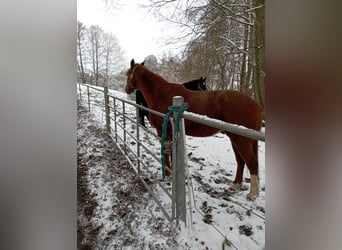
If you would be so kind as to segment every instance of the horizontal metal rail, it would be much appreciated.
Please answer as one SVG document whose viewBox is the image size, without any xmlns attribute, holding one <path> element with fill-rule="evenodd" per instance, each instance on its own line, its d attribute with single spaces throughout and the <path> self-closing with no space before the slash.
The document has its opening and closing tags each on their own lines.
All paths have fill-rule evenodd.
<svg viewBox="0 0 342 250">
<path fill-rule="evenodd" d="M 88 84 L 83 84 L 83 85 L 92 89 L 94 89 L 101 92 L 105 92 L 104 91 L 103 87 L 100 87 Z"/>
<path fill-rule="evenodd" d="M 167 218 L 170 223 L 172 221 L 171 217 L 159 200 L 154 194 L 152 189 L 150 187 L 145 181 L 135 168 L 133 167 L 134 165 L 130 158 L 126 155 L 124 150 L 118 145 L 118 147 L 122 154 L 123 154 L 127 161 L 134 170 L 139 178 L 142 182 L 145 187 L 148 191 L 151 196 L 158 205 L 166 218 Z M 112 135 L 110 135 L 113 140 L 115 140 Z"/>
<path fill-rule="evenodd" d="M 131 150 L 130 149 L 129 145 L 127 143 L 121 136 L 117 134 L 117 136 L 120 141 L 129 151 L 134 157 L 135 158 L 147 168 L 148 167 L 144 162 L 141 157 L 139 158 L 137 154 Z M 156 183 L 164 190 L 164 191 L 170 199 L 172 198 L 170 193 L 169 192 L 161 183 L 157 178 L 155 182 Z M 153 152 L 148 149 L 145 145 L 141 144 L 146 150 L 157 162 L 161 164 L 161 163 L 160 159 L 155 156 Z M 139 172 L 138 171 L 133 165 L 132 167 L 134 168 L 135 172 Z M 111 134 L 112 139 L 115 141 L 114 137 Z M 117 146 L 121 148 L 120 144 Z M 171 172 L 171 171 L 168 167 L 167 169 Z M 132 138 L 136 140 L 133 136 Z M 131 160 L 129 161 L 133 164 Z M 117 124 L 120 126 L 122 125 Z M 112 129 L 111 129 L 112 131 L 114 130 Z M 151 181 L 152 183 L 154 182 L 152 181 Z"/>
<path fill-rule="evenodd" d="M 135 133 L 131 134 L 131 126 L 129 129 L 130 124 L 137 126 L 136 129 L 142 129 L 159 140 L 160 140 L 158 135 L 141 126 L 138 122 L 138 120 L 131 117 L 126 113 L 127 109 L 122 106 L 129 105 L 134 106 L 136 110 L 144 107 L 126 99 L 114 96 L 109 93 L 107 94 L 113 101 L 108 102 L 109 112 L 114 111 L 114 117 L 110 117 L 111 123 L 115 125 L 115 129 L 111 126 L 110 132 L 116 134 L 111 136 L 114 141 L 116 137 L 119 142 L 118 146 L 123 154 L 124 153 L 129 165 L 134 169 L 145 186 L 168 220 L 171 221 L 171 213 L 168 213 L 166 209 L 152 191 L 152 186 L 146 183 L 146 182 L 141 176 L 141 171 L 148 175 L 144 178 L 148 178 L 151 183 L 160 187 L 168 197 L 172 200 L 172 196 L 165 186 L 164 188 L 165 182 L 161 183 L 158 178 L 153 178 L 156 174 L 151 172 L 141 156 L 140 150 L 135 151 L 132 147 L 132 142 L 136 143 L 138 147 L 142 149 L 155 160 L 157 164 L 161 164 L 161 159 L 147 146 L 142 143 L 140 139 L 136 138 Z M 166 115 L 152 110 L 151 112 L 159 116 L 163 117 Z M 124 121 L 119 121 L 119 117 L 124 119 Z M 139 164 L 142 164 L 143 169 L 141 169 Z M 134 159 L 138 162 L 133 162 Z M 168 168 L 167 168 L 170 172 L 172 171 Z"/>
<path fill-rule="evenodd" d="M 141 108 L 153 114 L 157 115 L 161 117 L 165 117 L 165 114 L 151 109 L 145 107 L 141 105 L 137 104 L 134 102 L 129 100 L 114 96 L 109 93 L 108 95 L 111 97 L 116 99 L 127 103 L 138 108 Z"/>
<path fill-rule="evenodd" d="M 231 123 L 228 123 L 220 120 L 207 117 L 208 116 L 201 115 L 194 113 L 185 111 L 183 115 L 184 118 L 201 124 L 209 126 L 226 131 L 244 136 L 254 139 L 264 141 L 265 143 L 265 133 L 260 131 L 253 130 L 243 126 Z M 132 101 L 123 99 L 118 97 L 115 97 L 110 94 L 108 95 L 112 97 L 130 104 L 136 107 L 141 108 L 149 112 L 164 118 L 165 114 L 148 108 L 147 108 Z"/>
<path fill-rule="evenodd" d="M 158 162 L 161 163 L 160 157 L 159 159 L 156 155 L 155 157 L 155 153 L 154 153 L 146 146 L 140 142 L 132 135 L 126 130 L 126 132 L 130 137 L 131 138 L 137 143 L 138 143 Z M 122 129 L 124 130 L 124 126 L 122 126 L 122 125 L 118 123 L 117 125 Z M 120 140 L 121 138 L 123 143 L 123 139 L 120 137 Z M 113 128 L 112 131 L 114 131 Z M 119 134 L 118 136 L 120 136 Z"/>
<path fill-rule="evenodd" d="M 265 141 L 265 133 L 251 129 L 245 127 L 240 125 L 229 123 L 227 123 L 217 119 L 210 118 L 206 116 L 190 112 L 184 112 L 183 117 L 187 120 L 189 120 L 205 125 L 219 129 L 227 131 L 232 133 L 237 134 L 253 139 L 258 140 Z"/>
</svg>

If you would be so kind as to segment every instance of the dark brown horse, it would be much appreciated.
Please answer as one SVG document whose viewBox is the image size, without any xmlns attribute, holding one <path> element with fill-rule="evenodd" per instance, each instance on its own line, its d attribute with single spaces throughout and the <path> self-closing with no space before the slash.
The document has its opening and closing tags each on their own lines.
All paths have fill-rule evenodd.
<svg viewBox="0 0 342 250">
<path fill-rule="evenodd" d="M 202 76 L 198 79 L 196 79 L 188 82 L 182 83 L 183 86 L 190 90 L 199 91 L 203 91 L 207 90 L 206 83 L 206 77 L 203 78 Z"/>
<path fill-rule="evenodd" d="M 207 90 L 205 82 L 206 80 L 206 78 L 200 77 L 199 79 L 191 80 L 193 81 L 186 82 L 182 84 L 183 86 L 190 90 L 198 91 L 202 91 Z M 139 108 L 138 113 L 138 120 L 140 124 L 144 127 L 146 127 L 145 124 L 145 117 L 149 118 L 149 112 L 141 108 Z M 142 105 L 143 106 L 147 108 L 148 106 L 146 101 L 143 95 L 140 90 L 137 90 L 136 93 L 136 104 Z"/>
<path fill-rule="evenodd" d="M 188 111 L 231 123 L 242 125 L 248 128 L 256 130 L 260 130 L 262 122 L 262 108 L 251 98 L 239 92 L 230 90 L 214 91 L 194 91 L 188 90 L 180 84 L 170 83 L 141 64 L 136 64 L 132 58 L 127 75 L 127 84 L 125 90 L 127 94 L 131 94 L 134 90 L 139 89 L 143 94 L 150 108 L 166 114 L 174 96 L 184 96 L 184 101 L 189 104 Z M 249 138 L 224 131 L 225 134 L 230 138 L 237 162 L 237 170 L 234 182 L 231 188 L 238 190 L 242 184 L 244 165 L 246 164 L 250 172 L 251 182 L 250 191 L 246 198 L 253 200 L 259 195 L 258 158 L 258 145 L 257 141 Z M 217 129 L 186 120 L 185 125 L 186 134 L 188 135 L 201 137 L 210 136 L 221 131 Z M 162 136 L 162 128 L 163 118 L 155 115 L 151 114 L 150 119 L 152 126 L 156 128 L 159 136 Z M 170 162 L 168 156 L 166 163 L 170 167 Z M 171 140 L 171 134 L 169 133 L 166 139 Z"/>
</svg>

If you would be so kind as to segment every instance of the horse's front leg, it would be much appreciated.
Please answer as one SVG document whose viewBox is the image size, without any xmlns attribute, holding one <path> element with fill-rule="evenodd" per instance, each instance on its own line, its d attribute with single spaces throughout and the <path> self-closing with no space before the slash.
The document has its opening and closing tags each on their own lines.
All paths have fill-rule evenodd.
<svg viewBox="0 0 342 250">
<path fill-rule="evenodd" d="M 171 164 L 172 156 L 172 139 L 171 141 L 172 136 L 171 134 L 167 134 L 164 143 L 165 149 L 163 153 L 165 154 L 165 164 L 166 162 L 165 176 L 169 177 L 170 178 L 172 174 L 171 170 L 172 168 L 172 162 Z M 156 127 L 157 127 L 157 133 L 160 138 L 162 137 L 162 128 L 161 126 L 155 126 Z M 154 121 L 155 123 L 153 114 L 150 117 L 152 125 L 154 126 Z"/>
<path fill-rule="evenodd" d="M 166 176 L 170 178 L 172 175 L 171 168 L 172 170 L 172 142 L 168 140 L 169 141 L 165 141 L 165 160 L 167 168 L 165 172 Z"/>
<path fill-rule="evenodd" d="M 144 118 L 145 114 L 143 109 L 139 108 L 139 122 L 142 126 L 146 128 Z"/>
</svg>

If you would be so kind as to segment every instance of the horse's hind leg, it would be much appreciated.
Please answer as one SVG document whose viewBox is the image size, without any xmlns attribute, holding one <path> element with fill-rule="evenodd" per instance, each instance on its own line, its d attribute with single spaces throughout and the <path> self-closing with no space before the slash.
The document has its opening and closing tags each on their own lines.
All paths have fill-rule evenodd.
<svg viewBox="0 0 342 250">
<path fill-rule="evenodd" d="M 239 136 L 235 138 L 234 142 L 241 157 L 244 161 L 245 161 L 250 173 L 250 181 L 251 179 L 250 187 L 250 191 L 247 196 L 248 199 L 253 200 L 258 196 L 259 196 L 259 186 L 258 167 L 257 146 L 257 145 L 254 140 L 245 137 Z M 242 176 L 241 174 L 241 178 L 242 180 Z"/>
<path fill-rule="evenodd" d="M 232 139 L 231 141 L 232 147 L 234 152 L 237 163 L 237 169 L 235 177 L 235 179 L 229 189 L 235 191 L 240 190 L 243 178 L 243 174 L 245 163 L 245 162 L 242 157 L 241 157 L 237 147 L 235 144 L 235 143 Z"/>
</svg>

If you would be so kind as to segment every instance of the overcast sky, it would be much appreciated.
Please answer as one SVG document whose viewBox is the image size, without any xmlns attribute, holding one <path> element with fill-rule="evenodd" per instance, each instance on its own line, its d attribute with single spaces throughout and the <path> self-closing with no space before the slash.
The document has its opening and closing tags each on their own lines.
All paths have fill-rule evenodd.
<svg viewBox="0 0 342 250">
<path fill-rule="evenodd" d="M 172 33 L 170 28 L 167 28 L 166 23 L 157 22 L 156 18 L 145 10 L 137 6 L 145 1 L 139 0 L 121 1 L 122 5 L 119 10 L 110 12 L 106 8 L 103 0 L 77 0 L 77 19 L 88 27 L 93 24 L 97 24 L 106 32 L 111 32 L 118 38 L 121 47 L 125 50 L 125 54 L 127 62 L 133 58 L 138 62 L 143 61 L 147 55 L 153 55 L 159 56 L 169 51 L 171 47 L 163 45 L 160 41 L 160 37 L 165 36 L 167 32 Z"/>
</svg>

